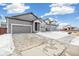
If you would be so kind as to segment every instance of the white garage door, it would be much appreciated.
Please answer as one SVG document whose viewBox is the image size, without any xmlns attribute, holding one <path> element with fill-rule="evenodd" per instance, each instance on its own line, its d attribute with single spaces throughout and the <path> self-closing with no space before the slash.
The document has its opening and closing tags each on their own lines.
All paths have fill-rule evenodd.
<svg viewBox="0 0 79 59">
<path fill-rule="evenodd" d="M 31 33 L 32 31 L 32 25 L 28 25 L 18 24 L 11 24 L 11 32 L 12 34 L 25 33 Z"/>
</svg>

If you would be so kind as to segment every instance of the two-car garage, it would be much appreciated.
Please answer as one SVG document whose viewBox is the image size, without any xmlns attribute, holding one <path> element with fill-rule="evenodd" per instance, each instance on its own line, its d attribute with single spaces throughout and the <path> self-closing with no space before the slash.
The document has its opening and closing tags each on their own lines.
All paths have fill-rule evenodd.
<svg viewBox="0 0 79 59">
<path fill-rule="evenodd" d="M 32 31 L 32 25 L 28 25 L 18 24 L 11 24 L 11 32 L 12 34 L 16 33 L 20 34 L 18 33 L 31 33 Z"/>
<path fill-rule="evenodd" d="M 12 19 L 8 19 L 7 28 L 7 32 L 13 34 L 26 33 L 31 33 L 32 31 L 32 22 L 23 21 L 19 20 Z"/>
</svg>

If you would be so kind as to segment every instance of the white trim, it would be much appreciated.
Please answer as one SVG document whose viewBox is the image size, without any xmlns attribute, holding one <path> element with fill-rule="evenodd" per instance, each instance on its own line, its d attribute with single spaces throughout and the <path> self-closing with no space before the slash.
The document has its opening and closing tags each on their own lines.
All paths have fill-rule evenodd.
<svg viewBox="0 0 79 59">
<path fill-rule="evenodd" d="M 11 35 L 12 33 L 12 27 L 13 25 L 24 26 L 30 26 L 31 28 L 31 34 L 32 32 L 32 25 L 28 25 L 22 24 L 16 24 L 12 23 L 11 26 Z"/>
<path fill-rule="evenodd" d="M 33 21 L 35 22 L 42 23 L 38 20 Z"/>
<path fill-rule="evenodd" d="M 40 24 L 39 28 L 40 26 L 39 30 L 40 32 L 41 28 L 41 24 L 40 20 L 35 20 L 33 23 L 33 32 L 39 32 L 37 31 L 35 31 L 35 23 L 39 23 Z"/>
<path fill-rule="evenodd" d="M 39 32 L 37 31 L 35 31 L 35 23 L 39 23 L 40 27 L 39 25 L 40 28 L 39 29 L 40 32 L 41 28 L 41 23 L 36 21 L 34 22 L 33 23 L 33 31 L 35 32 Z"/>
<path fill-rule="evenodd" d="M 9 19 L 6 18 L 7 26 L 7 33 L 9 33 L 9 25 L 8 27 L 9 23 Z"/>
</svg>

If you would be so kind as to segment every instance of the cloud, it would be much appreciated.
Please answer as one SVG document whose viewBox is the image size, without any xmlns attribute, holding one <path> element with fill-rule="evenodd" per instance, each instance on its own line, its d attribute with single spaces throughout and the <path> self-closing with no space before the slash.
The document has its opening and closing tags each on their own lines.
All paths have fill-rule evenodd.
<svg viewBox="0 0 79 59">
<path fill-rule="evenodd" d="M 56 3 L 49 5 L 50 9 L 51 10 L 47 13 L 46 13 L 40 17 L 42 17 L 52 15 L 59 15 L 70 14 L 75 12 L 75 7 L 71 5 L 73 4 L 65 4 L 63 3 L 59 4 Z"/>
<path fill-rule="evenodd" d="M 8 4 L 6 3 L 0 3 L 0 6 L 6 6 Z"/>
<path fill-rule="evenodd" d="M 26 12 L 24 11 L 30 8 L 30 6 L 28 6 L 24 5 L 26 4 L 18 3 L 12 3 L 14 4 L 10 4 L 3 8 L 3 9 L 7 11 L 7 13 L 21 13 Z"/>
<path fill-rule="evenodd" d="M 69 25 L 71 24 L 65 23 L 61 23 L 58 25 L 63 26 Z"/>
<path fill-rule="evenodd" d="M 55 21 L 55 22 L 59 21 L 55 18 L 49 17 L 50 22 L 51 21 Z"/>
<path fill-rule="evenodd" d="M 79 20 L 79 16 L 77 17 L 75 18 Z"/>
<path fill-rule="evenodd" d="M 40 17 L 43 18 L 44 16 L 48 16 L 53 14 L 50 12 L 48 13 L 46 13 Z"/>
</svg>

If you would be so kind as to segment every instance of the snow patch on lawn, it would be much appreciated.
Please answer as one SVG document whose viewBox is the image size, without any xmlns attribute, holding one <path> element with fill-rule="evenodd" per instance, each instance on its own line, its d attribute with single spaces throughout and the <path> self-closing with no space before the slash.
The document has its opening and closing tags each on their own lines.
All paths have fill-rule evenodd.
<svg viewBox="0 0 79 59">
<path fill-rule="evenodd" d="M 12 39 L 12 35 L 10 34 L 2 34 L 4 35 L 0 35 L 0 56 L 4 56 L 3 55 L 5 56 L 8 55 L 12 53 L 14 49 L 14 47 Z"/>
<path fill-rule="evenodd" d="M 36 34 L 40 35 L 53 39 L 57 39 L 70 35 L 66 32 L 58 31 L 52 31 L 50 32 L 39 32 Z"/>
<path fill-rule="evenodd" d="M 76 38 L 72 40 L 70 44 L 79 46 L 79 37 L 76 37 Z"/>
<path fill-rule="evenodd" d="M 67 32 L 63 32 L 63 31 L 39 32 L 39 33 L 35 33 L 39 35 L 41 35 L 45 37 L 46 37 L 51 39 L 56 39 L 56 40 L 59 40 L 60 38 L 63 38 L 63 39 L 70 35 Z M 69 44 L 76 45 L 76 46 L 79 46 L 79 37 L 77 37 L 75 36 L 75 38 L 72 38 L 71 42 Z M 64 37 L 64 38 L 63 37 Z"/>
</svg>

